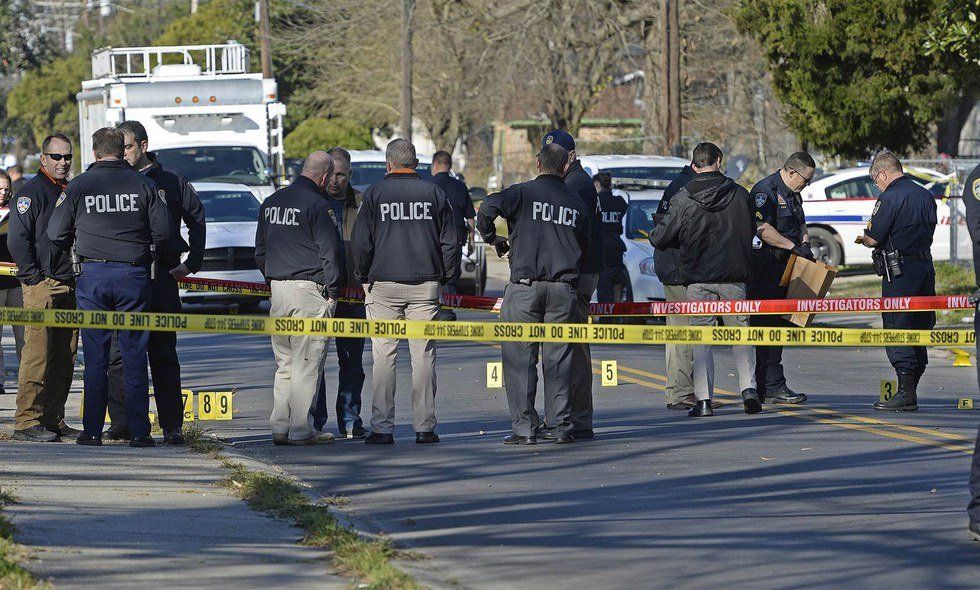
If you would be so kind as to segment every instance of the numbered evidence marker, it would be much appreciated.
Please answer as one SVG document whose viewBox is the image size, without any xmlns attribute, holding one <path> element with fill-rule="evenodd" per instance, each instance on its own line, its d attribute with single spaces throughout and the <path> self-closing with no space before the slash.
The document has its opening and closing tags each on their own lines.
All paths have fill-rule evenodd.
<svg viewBox="0 0 980 590">
<path fill-rule="evenodd" d="M 487 388 L 499 388 L 503 387 L 502 362 L 487 362 Z"/>
<path fill-rule="evenodd" d="M 974 402 L 973 398 L 959 398 L 957 405 L 957 410 L 974 410 Z"/>
<path fill-rule="evenodd" d="M 896 393 L 898 388 L 897 381 L 891 380 L 882 380 L 881 382 L 879 400 L 883 402 L 887 401 L 893 397 Z"/>
<path fill-rule="evenodd" d="M 617 361 L 614 360 L 610 361 L 601 361 L 601 386 L 618 386 L 618 368 Z"/>
<path fill-rule="evenodd" d="M 182 389 L 181 394 L 183 406 L 183 420 L 186 422 L 194 422 L 194 396 L 193 391 L 186 389 Z"/>
<path fill-rule="evenodd" d="M 233 392 L 228 391 L 222 392 L 207 392 L 203 391 L 198 393 L 198 420 L 232 420 L 232 402 Z"/>
</svg>

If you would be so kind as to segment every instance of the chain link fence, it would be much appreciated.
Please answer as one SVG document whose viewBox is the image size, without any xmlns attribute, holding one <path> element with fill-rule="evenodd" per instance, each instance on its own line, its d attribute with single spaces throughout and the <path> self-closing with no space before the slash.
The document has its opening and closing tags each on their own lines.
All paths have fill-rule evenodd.
<svg viewBox="0 0 980 590">
<path fill-rule="evenodd" d="M 917 168 L 935 178 L 933 192 L 944 195 L 943 203 L 947 206 L 946 211 L 940 211 L 939 224 L 949 224 L 950 262 L 965 265 L 972 264 L 973 256 L 972 244 L 966 224 L 965 209 L 962 199 L 965 189 L 966 179 L 975 167 L 980 163 L 980 159 L 939 158 L 937 159 L 913 159 L 903 160 L 904 165 Z"/>
</svg>

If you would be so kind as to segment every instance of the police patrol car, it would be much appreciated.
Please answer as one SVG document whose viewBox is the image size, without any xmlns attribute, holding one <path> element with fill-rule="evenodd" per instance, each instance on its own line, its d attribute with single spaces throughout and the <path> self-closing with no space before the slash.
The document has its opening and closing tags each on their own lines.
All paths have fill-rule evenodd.
<svg viewBox="0 0 980 590">
<path fill-rule="evenodd" d="M 864 232 L 880 191 L 876 188 L 868 174 L 868 167 L 841 169 L 830 175 L 815 180 L 801 192 L 811 246 L 815 255 L 822 261 L 833 266 L 848 265 L 871 265 L 871 249 L 855 244 L 855 239 Z M 950 202 L 958 206 L 960 225 L 966 217 L 959 201 L 945 202 L 943 198 L 948 185 L 948 177 L 936 171 L 920 168 L 906 167 L 908 175 L 930 190 L 937 198 L 938 220 L 932 250 L 934 260 L 950 260 Z M 958 235 L 959 239 L 965 239 L 967 232 L 964 225 Z"/>
</svg>

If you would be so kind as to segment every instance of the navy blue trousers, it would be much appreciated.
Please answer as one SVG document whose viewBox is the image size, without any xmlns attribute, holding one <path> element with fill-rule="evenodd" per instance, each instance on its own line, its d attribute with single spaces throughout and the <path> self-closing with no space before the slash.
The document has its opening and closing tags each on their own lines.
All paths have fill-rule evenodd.
<svg viewBox="0 0 980 590">
<path fill-rule="evenodd" d="M 788 289 L 779 285 L 786 266 L 786 261 L 779 261 L 774 258 L 756 255 L 754 259 L 753 278 L 747 282 L 747 299 L 758 299 L 763 300 L 786 299 Z M 787 387 L 782 360 L 783 347 L 779 346 L 757 346 L 755 350 L 756 356 L 755 373 L 758 393 L 761 399 L 788 388 Z M 779 315 L 753 315 L 749 317 L 750 327 L 795 327 Z"/>
<path fill-rule="evenodd" d="M 78 309 L 90 310 L 144 312 L 148 310 L 151 297 L 151 285 L 148 267 L 118 263 L 85 262 L 77 282 L 76 294 Z M 150 435 L 147 361 L 148 331 L 119 330 L 118 338 L 125 376 L 124 382 L 127 422 L 131 436 L 136 438 Z M 81 336 L 85 360 L 84 379 L 84 411 L 83 422 L 85 435 L 102 436 L 108 397 L 108 371 L 110 347 L 113 331 L 102 329 L 81 329 Z"/>
<path fill-rule="evenodd" d="M 181 389 L 181 370 L 177 353 L 177 332 L 154 331 L 149 334 L 148 356 L 159 422 L 164 433 L 181 432 L 184 410 Z M 168 271 L 180 262 L 162 261 L 158 268 L 157 276 L 152 285 L 150 311 L 162 313 L 182 313 L 178 283 Z M 117 341 L 114 336 L 110 352 L 109 375 L 109 415 L 112 425 L 127 425 L 125 386 L 123 364 Z"/>
<path fill-rule="evenodd" d="M 915 296 L 935 296 L 935 271 L 931 261 L 916 261 L 903 263 L 903 275 L 890 282 L 882 281 L 882 297 Z M 925 371 L 928 360 L 926 347 L 886 347 L 887 358 L 897 372 L 920 374 Z M 883 325 L 884 329 L 905 329 L 930 330 L 935 326 L 936 318 L 935 312 L 928 311 L 924 312 L 882 313 Z"/>
<path fill-rule="evenodd" d="M 365 338 L 335 338 L 334 342 L 339 366 L 336 411 L 339 432 L 348 432 L 355 427 L 359 428 L 363 426 L 361 416 L 361 395 L 365 377 L 363 366 L 363 356 L 365 345 Z M 314 429 L 322 430 L 327 421 L 328 415 L 326 396 L 326 379 L 321 379 L 311 412 Z M 362 319 L 366 318 L 363 304 L 342 303 L 338 304 L 334 318 Z"/>
</svg>

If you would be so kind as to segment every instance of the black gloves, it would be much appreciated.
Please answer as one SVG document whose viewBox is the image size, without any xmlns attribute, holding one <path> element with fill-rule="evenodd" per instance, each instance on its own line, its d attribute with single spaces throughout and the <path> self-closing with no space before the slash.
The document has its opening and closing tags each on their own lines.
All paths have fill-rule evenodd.
<svg viewBox="0 0 980 590">
<path fill-rule="evenodd" d="M 493 246 L 498 257 L 502 258 L 509 252 L 510 248 L 508 240 L 505 238 L 497 236 L 493 243 Z"/>
<path fill-rule="evenodd" d="M 797 255 L 797 256 L 805 258 L 811 261 L 817 261 L 808 242 L 802 242 L 794 246 L 791 250 L 792 253 Z"/>
</svg>

